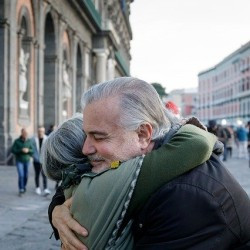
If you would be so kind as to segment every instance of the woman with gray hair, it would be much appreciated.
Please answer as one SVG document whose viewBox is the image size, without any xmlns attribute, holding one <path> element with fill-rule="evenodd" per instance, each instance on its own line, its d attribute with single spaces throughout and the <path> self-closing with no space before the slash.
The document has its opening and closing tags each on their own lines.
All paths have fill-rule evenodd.
<svg viewBox="0 0 250 250">
<path fill-rule="evenodd" d="M 41 156 L 41 160 L 43 168 L 44 173 L 51 179 L 57 181 L 62 180 L 62 174 L 64 169 L 73 164 L 77 164 L 81 163 L 86 162 L 87 158 L 83 155 L 82 151 L 82 147 L 86 136 L 82 129 L 83 119 L 81 113 L 76 113 L 73 117 L 64 122 L 56 129 L 50 134 L 49 138 L 46 142 L 42 148 Z"/>
<path fill-rule="evenodd" d="M 209 159 L 214 145 L 216 141 L 216 137 L 192 125 L 186 125 L 181 127 L 168 143 L 153 151 L 145 156 L 140 156 L 122 163 L 118 166 L 112 166 L 108 169 L 100 173 L 92 173 L 86 158 L 81 152 L 85 137 L 84 131 L 82 129 L 82 115 L 77 115 L 62 124 L 57 130 L 52 133 L 43 146 L 42 155 L 43 168 L 48 177 L 57 180 L 63 179 L 62 185 L 64 189 L 65 198 L 73 197 L 72 205 L 70 209 L 73 217 L 90 232 L 89 237 L 76 236 L 90 249 L 133 249 L 133 240 L 131 228 L 132 221 L 131 215 L 142 206 L 153 192 L 167 182 L 204 162 Z M 124 219 L 125 213 L 130 219 L 121 232 L 121 225 Z M 196 151 L 195 157 L 188 156 Z M 168 164 L 168 169 L 163 163 Z"/>
</svg>

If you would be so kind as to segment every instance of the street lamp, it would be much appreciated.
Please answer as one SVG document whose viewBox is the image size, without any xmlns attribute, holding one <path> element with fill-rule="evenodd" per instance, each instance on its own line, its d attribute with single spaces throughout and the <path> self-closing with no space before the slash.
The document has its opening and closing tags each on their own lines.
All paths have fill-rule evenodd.
<svg viewBox="0 0 250 250">
<path fill-rule="evenodd" d="M 227 120 L 226 119 L 222 119 L 221 124 L 223 126 L 225 126 L 227 124 Z"/>
</svg>

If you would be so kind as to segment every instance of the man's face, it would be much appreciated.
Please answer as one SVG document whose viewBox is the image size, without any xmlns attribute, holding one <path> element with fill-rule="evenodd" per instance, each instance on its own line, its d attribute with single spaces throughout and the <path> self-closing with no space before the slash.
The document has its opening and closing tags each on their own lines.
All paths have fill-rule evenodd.
<svg viewBox="0 0 250 250">
<path fill-rule="evenodd" d="M 26 129 L 22 129 L 21 132 L 21 137 L 26 140 L 28 137 L 28 133 Z"/>
<path fill-rule="evenodd" d="M 83 128 L 87 136 L 82 150 L 85 155 L 87 155 L 93 167 L 92 172 L 99 172 L 109 168 L 112 161 L 120 160 L 121 161 L 127 160 L 143 153 L 142 152 L 138 134 L 136 131 L 129 131 L 119 126 L 120 113 L 119 102 L 119 98 L 108 98 L 110 99 L 105 99 L 94 102 L 86 106 L 83 112 L 84 120 Z"/>
<path fill-rule="evenodd" d="M 39 138 L 43 138 L 45 133 L 45 128 L 41 127 L 42 128 L 38 128 L 38 136 Z"/>
</svg>

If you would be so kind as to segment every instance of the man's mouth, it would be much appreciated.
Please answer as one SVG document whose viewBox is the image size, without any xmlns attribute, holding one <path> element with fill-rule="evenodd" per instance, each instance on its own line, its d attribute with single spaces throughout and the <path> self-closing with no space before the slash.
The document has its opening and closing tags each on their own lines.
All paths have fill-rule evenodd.
<svg viewBox="0 0 250 250">
<path fill-rule="evenodd" d="M 94 167 L 98 166 L 104 162 L 104 160 L 93 160 L 89 162 L 91 163 L 90 164 Z"/>
<path fill-rule="evenodd" d="M 91 160 L 90 163 L 96 163 L 103 162 L 105 160 Z"/>
<path fill-rule="evenodd" d="M 94 155 L 90 155 L 89 157 L 88 155 L 88 159 L 90 163 L 95 162 L 103 162 L 105 159 L 102 157 Z"/>
</svg>

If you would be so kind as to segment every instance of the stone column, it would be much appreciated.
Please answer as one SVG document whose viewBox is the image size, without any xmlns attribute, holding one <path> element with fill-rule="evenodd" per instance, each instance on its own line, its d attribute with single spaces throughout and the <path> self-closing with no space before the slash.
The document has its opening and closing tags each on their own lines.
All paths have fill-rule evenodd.
<svg viewBox="0 0 250 250">
<path fill-rule="evenodd" d="M 84 59 L 83 66 L 84 64 L 83 77 L 83 87 L 82 85 L 83 92 L 87 90 L 90 86 L 90 49 L 85 46 L 84 49 Z"/>
<path fill-rule="evenodd" d="M 64 31 L 67 27 L 67 25 L 65 22 L 65 21 L 61 15 L 59 15 L 57 21 L 59 29 L 58 30 L 58 39 L 56 47 L 57 49 L 56 54 L 57 52 L 58 57 L 58 61 L 57 70 L 56 74 L 58 78 L 58 80 L 56 83 L 58 90 L 56 94 L 56 102 L 58 106 L 57 110 L 58 112 L 57 118 L 58 120 L 58 124 L 61 124 L 65 119 L 65 118 L 63 114 L 63 104 L 64 104 L 62 100 L 63 100 L 63 71 L 64 73 L 63 66 L 64 61 L 63 54 L 63 44 L 61 40 L 62 39 L 62 35 Z M 68 69 L 66 66 L 67 69 L 67 74 L 68 72 L 69 74 Z M 67 60 L 67 65 L 65 65 L 68 66 L 68 62 Z M 68 77 L 71 79 L 70 77 L 71 75 Z M 68 58 L 67 58 L 68 60 L 70 59 Z"/>
<path fill-rule="evenodd" d="M 115 67 L 116 63 L 114 59 L 111 57 L 108 59 L 107 68 L 107 80 L 111 80 L 115 78 Z"/>
<path fill-rule="evenodd" d="M 77 46 L 78 40 L 75 34 L 73 32 L 71 41 L 73 41 L 72 45 L 71 46 L 72 64 L 72 96 L 71 101 L 72 109 L 72 113 L 75 113 L 77 108 L 76 107 L 77 83 L 77 79 L 76 75 L 77 69 Z"/>
<path fill-rule="evenodd" d="M 36 70 L 35 74 L 36 80 L 36 85 L 35 83 L 37 93 L 36 94 L 36 101 L 35 99 L 36 107 L 36 121 L 37 125 L 44 125 L 44 53 L 45 47 L 44 42 L 45 36 L 44 31 L 45 33 L 44 14 L 44 6 L 43 2 L 39 1 L 39 10 L 38 14 L 36 28 L 37 26 L 37 42 L 35 46 L 35 54 Z"/>
<path fill-rule="evenodd" d="M 10 148 L 15 138 L 20 135 L 20 125 L 18 122 L 18 100 L 17 96 L 18 86 L 18 74 L 17 69 L 19 58 L 17 57 L 18 53 L 18 38 L 17 31 L 18 33 L 17 21 L 15 15 L 16 11 L 16 5 L 13 1 L 9 1 L 10 5 L 9 15 L 9 19 L 10 24 L 8 34 L 8 46 L 5 50 L 5 53 L 9 53 L 7 56 L 9 61 L 5 61 L 5 66 L 8 70 L 7 75 L 8 73 L 8 80 L 7 84 L 8 88 L 7 98 L 8 104 L 7 103 L 8 111 L 7 123 L 8 133 L 8 147 Z"/>
<path fill-rule="evenodd" d="M 8 71 L 9 73 L 8 66 L 8 50 L 10 49 L 8 45 L 9 45 L 8 38 L 9 24 L 7 20 L 5 19 L 1 19 L 0 22 L 0 55 L 1 53 L 0 60 L 0 162 L 1 162 L 5 161 L 7 156 L 8 140 L 8 106 Z"/>
<path fill-rule="evenodd" d="M 36 81 L 35 87 L 36 85 L 36 101 L 35 99 L 36 107 L 36 121 L 37 125 L 44 124 L 44 83 L 44 44 L 40 45 L 42 44 L 38 42 L 37 43 L 35 46 L 35 53 L 36 69 L 35 76 L 36 80 L 35 83 Z"/>
<path fill-rule="evenodd" d="M 39 47 L 38 42 L 35 38 L 34 41 L 34 119 L 33 128 L 35 132 L 37 128 L 40 123 L 39 122 L 39 91 L 40 93 L 39 89 L 40 85 L 38 79 L 38 73 L 39 67 L 38 69 L 39 64 L 38 59 L 39 51 Z M 42 122 L 41 124 L 43 124 Z"/>
<path fill-rule="evenodd" d="M 96 79 L 97 83 L 106 81 L 107 62 L 108 50 L 104 49 L 95 49 L 94 51 L 96 55 L 97 59 L 96 68 Z"/>
</svg>

